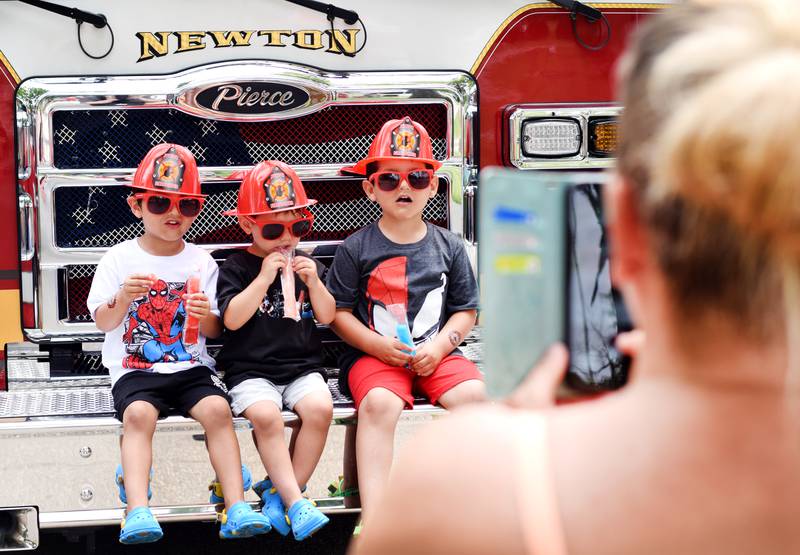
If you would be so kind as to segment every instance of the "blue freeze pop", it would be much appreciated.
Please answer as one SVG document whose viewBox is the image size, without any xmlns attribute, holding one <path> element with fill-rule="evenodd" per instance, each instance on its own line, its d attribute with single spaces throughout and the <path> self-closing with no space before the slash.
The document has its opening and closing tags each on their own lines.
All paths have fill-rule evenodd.
<svg viewBox="0 0 800 555">
<path fill-rule="evenodd" d="M 400 341 L 410 348 L 410 353 L 412 356 L 416 356 L 415 346 L 411 335 L 410 330 L 408 325 L 404 323 L 396 323 L 396 334 L 399 341 Z"/>
</svg>

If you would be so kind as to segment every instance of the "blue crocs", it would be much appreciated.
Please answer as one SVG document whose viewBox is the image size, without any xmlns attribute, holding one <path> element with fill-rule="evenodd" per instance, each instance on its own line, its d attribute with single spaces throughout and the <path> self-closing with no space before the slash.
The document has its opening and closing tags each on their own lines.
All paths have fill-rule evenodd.
<svg viewBox="0 0 800 555">
<path fill-rule="evenodd" d="M 286 513 L 286 509 L 279 494 L 269 479 L 260 482 L 254 486 L 254 491 L 262 491 L 261 498 L 263 503 L 262 512 L 269 520 L 273 528 L 283 536 L 287 536 L 291 529 Z M 257 490 L 255 486 L 259 486 Z"/>
<path fill-rule="evenodd" d="M 301 541 L 307 538 L 319 530 L 329 522 L 329 518 L 324 515 L 310 500 L 304 498 L 294 503 L 288 510 L 288 516 L 295 539 Z"/>
<path fill-rule="evenodd" d="M 252 485 L 253 490 L 259 498 L 263 498 L 264 493 L 268 492 L 273 486 L 271 480 L 266 476 L 265 479 L 257 482 Z"/>
<path fill-rule="evenodd" d="M 115 481 L 118 487 L 119 491 L 119 499 L 123 504 L 127 504 L 127 499 L 124 486 L 123 469 L 121 464 L 118 464 L 115 471 Z M 150 485 L 150 481 L 152 481 L 153 475 L 153 471 L 151 467 L 149 476 L 147 496 L 149 501 L 152 497 L 152 491 Z"/>
<path fill-rule="evenodd" d="M 220 538 L 225 539 L 245 538 L 269 532 L 271 528 L 269 521 L 265 515 L 253 510 L 247 502 L 241 501 L 232 506 L 229 512 L 223 511 L 219 517 L 221 522 L 219 534 Z"/>
<path fill-rule="evenodd" d="M 210 493 L 209 502 L 214 504 L 224 503 L 224 497 L 221 483 L 217 480 L 214 480 L 209 486 Z M 243 489 L 245 492 L 250 489 L 252 482 L 252 477 L 248 468 L 244 465 L 242 465 L 242 471 Z"/>
<path fill-rule="evenodd" d="M 128 513 L 122 521 L 119 542 L 123 544 L 137 544 L 154 542 L 162 538 L 163 532 L 161 528 L 149 508 L 145 506 L 141 506 L 134 509 Z"/>
</svg>

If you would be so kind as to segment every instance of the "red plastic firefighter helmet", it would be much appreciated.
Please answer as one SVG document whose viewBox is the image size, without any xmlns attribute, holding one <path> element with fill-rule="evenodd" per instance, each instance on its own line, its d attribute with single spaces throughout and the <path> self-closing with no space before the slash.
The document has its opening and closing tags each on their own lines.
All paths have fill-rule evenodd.
<svg viewBox="0 0 800 555">
<path fill-rule="evenodd" d="M 195 159 L 191 152 L 184 147 L 176 144 L 163 143 L 152 147 L 140 163 L 135 173 L 131 187 L 148 191 L 190 196 L 204 197 L 207 195 L 202 195 L 198 171 Z"/>
<path fill-rule="evenodd" d="M 316 200 L 308 198 L 300 179 L 292 168 L 280 161 L 263 161 L 252 168 L 246 175 L 240 185 L 236 209 L 223 212 L 224 215 L 235 216 L 252 216 L 304 208 L 316 204 Z"/>
<path fill-rule="evenodd" d="M 431 141 L 427 130 L 420 124 L 406 116 L 401 119 L 391 120 L 385 123 L 371 144 L 366 158 L 362 159 L 353 166 L 342 169 L 343 172 L 366 176 L 368 164 L 381 161 L 416 159 L 436 170 L 443 164 L 434 158 Z"/>
</svg>

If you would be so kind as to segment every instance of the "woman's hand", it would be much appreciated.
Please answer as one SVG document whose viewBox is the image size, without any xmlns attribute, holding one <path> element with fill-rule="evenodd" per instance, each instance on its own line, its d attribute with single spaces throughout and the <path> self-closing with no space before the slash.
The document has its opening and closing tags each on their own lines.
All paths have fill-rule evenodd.
<svg viewBox="0 0 800 555">
<path fill-rule="evenodd" d="M 645 343 L 645 331 L 633 329 L 632 331 L 620 333 L 616 338 L 615 343 L 615 347 L 622 353 L 632 358 L 635 358 L 643 348 Z"/>
<path fill-rule="evenodd" d="M 558 388 L 564 378 L 568 366 L 569 354 L 565 346 L 561 343 L 556 343 L 549 348 L 537 363 L 522 383 L 505 399 L 505 403 L 513 408 L 526 409 L 537 409 L 546 408 L 554 405 Z"/>
<path fill-rule="evenodd" d="M 505 404 L 514 408 L 529 409 L 547 408 L 555 404 L 557 390 L 562 382 L 567 371 L 569 358 L 569 354 L 565 346 L 561 343 L 556 343 L 545 353 L 523 382 L 504 400 Z M 615 341 L 616 348 L 622 353 L 634 359 L 644 346 L 645 338 L 645 333 L 639 329 L 619 334 Z"/>
</svg>

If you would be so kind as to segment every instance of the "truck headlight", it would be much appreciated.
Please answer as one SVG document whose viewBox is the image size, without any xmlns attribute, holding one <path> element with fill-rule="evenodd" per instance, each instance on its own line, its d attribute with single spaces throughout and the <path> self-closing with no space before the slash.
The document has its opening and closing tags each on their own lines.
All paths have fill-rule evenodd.
<svg viewBox="0 0 800 555">
<path fill-rule="evenodd" d="M 618 119 L 622 110 L 620 106 L 583 104 L 574 106 L 558 105 L 513 105 L 506 108 L 504 113 L 508 119 L 506 131 L 508 153 L 505 162 L 521 170 L 542 169 L 575 169 L 612 167 L 617 146 Z"/>
<path fill-rule="evenodd" d="M 582 135 L 581 126 L 578 120 L 570 118 L 539 118 L 537 119 L 528 119 L 522 123 L 521 144 L 523 154 L 527 157 L 536 158 L 551 158 L 575 156 L 579 154 L 582 143 Z"/>
</svg>

